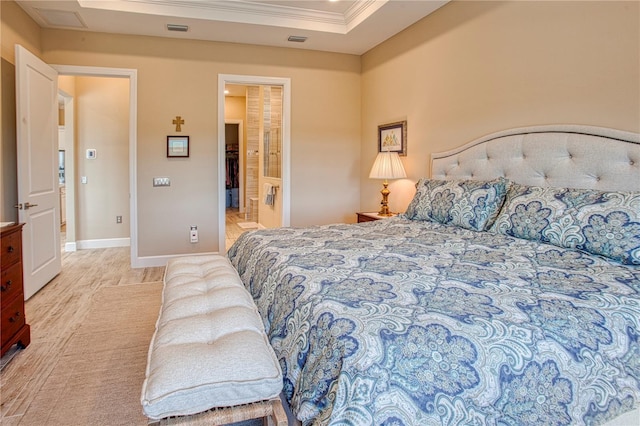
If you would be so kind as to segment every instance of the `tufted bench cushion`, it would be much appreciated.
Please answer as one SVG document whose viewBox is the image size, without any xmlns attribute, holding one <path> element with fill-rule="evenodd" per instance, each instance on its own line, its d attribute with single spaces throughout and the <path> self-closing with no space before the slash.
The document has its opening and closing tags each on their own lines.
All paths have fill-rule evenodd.
<svg viewBox="0 0 640 426">
<path fill-rule="evenodd" d="M 225 257 L 217 255 L 179 257 L 169 261 L 165 270 L 163 297 L 155 332 L 150 345 L 141 399 L 144 413 L 151 419 L 196 414 L 213 408 L 235 406 L 278 397 L 282 389 L 282 374 L 278 362 L 266 336 L 262 322 L 251 296 L 245 289 L 236 271 Z"/>
</svg>

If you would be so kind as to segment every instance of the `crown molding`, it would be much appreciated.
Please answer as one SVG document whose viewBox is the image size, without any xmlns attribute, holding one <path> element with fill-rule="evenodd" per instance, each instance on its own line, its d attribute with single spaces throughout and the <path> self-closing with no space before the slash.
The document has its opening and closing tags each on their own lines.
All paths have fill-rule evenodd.
<svg viewBox="0 0 640 426">
<path fill-rule="evenodd" d="M 355 2 L 345 13 L 344 17 L 347 28 L 347 33 L 362 23 L 388 2 L 390 0 L 363 0 Z"/>
<path fill-rule="evenodd" d="M 265 25 L 342 34 L 346 34 L 354 28 L 363 22 L 385 4 L 389 0 L 364 0 L 356 2 L 343 14 L 282 5 L 262 3 L 242 0 L 228 1 L 221 1 L 157 0 L 77 0 L 79 5 L 84 8 L 157 15 L 178 18 L 202 19 L 206 20 Z"/>
</svg>

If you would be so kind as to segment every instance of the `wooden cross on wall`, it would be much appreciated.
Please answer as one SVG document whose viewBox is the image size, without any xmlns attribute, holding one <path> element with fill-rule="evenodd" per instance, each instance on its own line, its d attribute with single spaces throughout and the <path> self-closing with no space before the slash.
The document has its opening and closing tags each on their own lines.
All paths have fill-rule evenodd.
<svg viewBox="0 0 640 426">
<path fill-rule="evenodd" d="M 176 125 L 176 132 L 181 132 L 181 125 L 185 123 L 185 121 L 180 117 L 182 116 L 176 116 L 176 117 L 172 122 L 172 124 Z"/>
</svg>

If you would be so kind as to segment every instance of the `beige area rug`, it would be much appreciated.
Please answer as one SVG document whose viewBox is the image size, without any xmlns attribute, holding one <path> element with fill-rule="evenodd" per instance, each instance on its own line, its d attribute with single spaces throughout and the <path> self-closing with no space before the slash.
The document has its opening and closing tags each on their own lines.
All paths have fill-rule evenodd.
<svg viewBox="0 0 640 426">
<path fill-rule="evenodd" d="M 161 302 L 162 282 L 155 282 L 114 287 L 106 287 L 99 289 L 93 298 L 87 319 L 71 337 L 62 356 L 20 421 L 20 425 L 137 426 L 146 426 L 149 420 L 144 416 L 140 400 L 142 385 L 144 380 L 149 345 L 154 332 Z M 205 416 L 196 415 L 162 422 L 162 424 L 177 424 L 195 426 L 212 424 Z M 260 419 L 235 423 L 236 426 L 250 426 L 263 425 Z"/>
<path fill-rule="evenodd" d="M 145 425 L 149 422 L 142 412 L 140 401 L 141 388 L 145 375 L 147 352 L 155 327 L 161 301 L 162 283 L 156 282 L 123 286 L 102 288 L 95 294 L 87 319 L 69 340 L 63 355 L 27 410 L 20 424 L 27 425 Z"/>
</svg>

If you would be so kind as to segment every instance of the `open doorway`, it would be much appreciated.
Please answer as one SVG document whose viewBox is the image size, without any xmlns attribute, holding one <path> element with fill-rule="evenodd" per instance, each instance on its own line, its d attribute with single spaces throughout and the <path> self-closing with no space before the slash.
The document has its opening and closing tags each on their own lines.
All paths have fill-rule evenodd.
<svg viewBox="0 0 640 426">
<path fill-rule="evenodd" d="M 73 115 L 66 112 L 75 110 L 67 104 L 73 102 L 73 96 L 66 91 L 58 92 L 60 76 L 70 75 L 79 76 L 117 77 L 128 85 L 129 93 L 125 102 L 128 106 L 130 125 L 126 132 L 126 150 L 135 153 L 135 121 L 136 117 L 135 100 L 136 70 L 67 66 L 50 66 L 23 47 L 16 44 L 15 101 L 17 114 L 30 118 L 20 120 L 16 137 L 18 154 L 16 168 L 18 199 L 24 200 L 24 208 L 18 211 L 19 221 L 25 223 L 27 231 L 23 240 L 23 251 L 33 254 L 24 265 L 25 300 L 36 293 L 61 271 L 61 224 L 65 224 L 66 248 L 75 228 L 70 225 L 70 218 L 75 210 L 72 198 L 68 192 L 61 193 L 60 188 L 62 176 L 66 187 L 75 181 L 72 170 L 75 163 L 74 142 L 67 143 L 61 153 L 58 139 L 67 140 L 67 135 L 59 139 L 60 119 L 64 118 L 64 126 L 71 130 L 75 130 Z M 135 186 L 127 185 L 126 191 L 135 196 Z M 61 112 L 59 93 L 61 94 L 65 112 Z M 38 188 L 29 183 L 35 179 L 39 184 Z M 69 132 L 70 140 L 74 139 L 73 132 Z M 28 155 L 37 151 L 39 156 Z M 60 213 L 64 208 L 63 221 Z M 38 131 L 29 131 L 34 127 Z M 64 170 L 61 176 L 61 164 Z"/>
<path fill-rule="evenodd" d="M 128 247 L 130 243 L 129 232 L 129 160 L 129 85 L 126 79 L 114 77 L 82 75 L 75 76 L 59 75 L 58 175 L 59 179 L 61 240 L 65 237 L 64 251 L 114 247 Z"/>
<path fill-rule="evenodd" d="M 240 171 L 241 155 L 240 139 L 243 135 L 242 126 L 242 120 L 225 120 L 225 146 L 226 152 L 225 156 L 226 168 L 226 208 L 228 213 L 232 211 L 244 212 L 244 199 L 242 205 L 242 209 L 240 206 L 241 197 L 240 196 L 240 181 L 242 174 Z"/>
<path fill-rule="evenodd" d="M 249 228 L 289 226 L 290 191 L 289 176 L 290 123 L 290 79 L 263 77 L 219 75 L 219 141 L 221 207 L 220 212 L 220 251 L 226 251 L 237 236 Z M 235 128 L 227 127 L 233 120 L 244 123 L 243 135 L 238 144 L 238 162 L 239 180 L 237 210 L 235 209 L 233 185 L 233 161 L 228 154 L 228 147 L 233 147 L 233 143 Z M 226 207 L 230 203 L 231 211 Z M 244 149 L 239 148 L 243 143 Z"/>
<path fill-rule="evenodd" d="M 75 239 L 75 210 L 74 206 L 75 194 L 75 142 L 75 126 L 74 99 L 72 95 L 63 90 L 59 89 L 58 94 L 58 170 L 60 209 L 60 234 L 61 250 L 69 252 L 76 250 Z M 67 218 L 70 218 L 71 238 L 67 241 Z"/>
<path fill-rule="evenodd" d="M 281 158 L 282 154 L 282 86 L 252 85 L 234 85 L 228 84 L 225 88 L 225 119 L 226 215 L 245 219 L 237 224 L 243 229 L 262 228 L 272 228 L 281 226 L 281 211 L 282 199 L 278 191 L 282 184 Z"/>
<path fill-rule="evenodd" d="M 93 146 L 78 143 L 76 134 L 76 143 L 67 144 L 65 151 L 66 163 L 65 177 L 66 185 L 66 232 L 67 242 L 65 247 L 72 251 L 78 248 L 94 248 L 130 245 L 131 265 L 134 268 L 146 266 L 141 264 L 137 248 L 137 189 L 136 184 L 137 106 L 137 71 L 132 69 L 122 69 L 78 66 L 54 65 L 60 76 L 84 78 L 86 83 L 90 85 L 91 78 L 103 78 L 103 81 L 119 81 L 125 84 L 127 92 L 123 105 L 117 107 L 126 113 L 126 125 L 122 136 L 117 137 L 125 142 L 118 149 L 118 170 L 108 170 L 102 173 L 110 177 L 110 186 L 114 181 L 113 176 L 124 176 L 124 188 L 117 191 L 124 194 L 124 211 L 119 219 L 120 213 L 112 213 L 107 220 L 121 227 L 126 227 L 126 237 L 108 238 L 88 238 L 83 240 L 82 246 L 77 247 L 78 237 L 75 233 L 78 228 L 78 218 L 73 216 L 77 209 L 77 203 L 70 191 L 72 184 L 77 183 L 74 192 L 78 193 L 78 185 L 85 185 L 84 190 L 89 190 L 98 186 L 90 184 L 90 172 L 100 167 L 103 162 L 95 162 L 102 154 L 111 156 L 112 148 L 105 145 L 105 150 L 99 150 Z M 104 99 L 106 95 L 99 90 L 90 92 L 97 99 Z M 89 163 L 84 164 L 85 167 L 74 171 L 74 165 L 78 165 L 80 157 Z M 100 191 L 88 191 L 84 200 L 89 204 L 94 205 L 88 197 Z M 67 112 L 65 114 L 65 127 L 69 126 Z M 77 98 L 74 105 L 77 109 Z"/>
<path fill-rule="evenodd" d="M 257 224 L 249 224 L 247 221 L 247 211 L 245 207 L 244 188 L 244 151 L 244 119 L 225 119 L 225 165 L 226 169 L 225 194 L 225 248 L 228 249 L 248 226 L 252 228 L 257 228 Z M 244 96 L 239 100 L 236 96 L 233 100 L 237 103 L 240 101 L 244 105 Z"/>
</svg>

